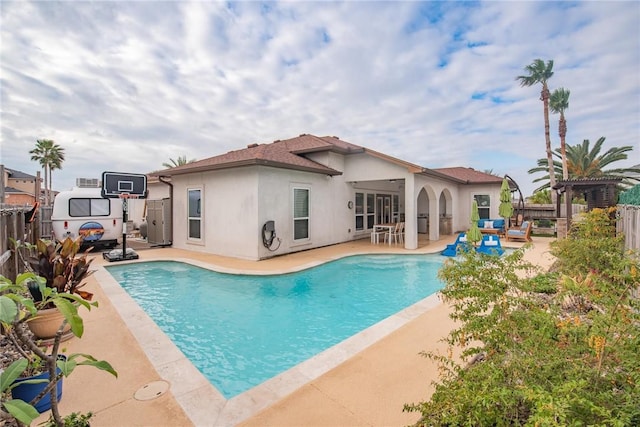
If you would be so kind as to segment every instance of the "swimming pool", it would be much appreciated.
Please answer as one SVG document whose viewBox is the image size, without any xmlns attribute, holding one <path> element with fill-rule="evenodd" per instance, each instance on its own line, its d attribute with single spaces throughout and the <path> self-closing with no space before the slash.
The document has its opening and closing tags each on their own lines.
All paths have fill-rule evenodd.
<svg viewBox="0 0 640 427">
<path fill-rule="evenodd" d="M 426 255 L 369 255 L 348 257 L 295 273 L 266 276 L 224 274 L 184 263 L 169 261 L 156 261 L 105 267 L 109 272 L 191 361 L 227 399 L 243 392 L 438 291 L 442 286 L 437 277 L 437 271 L 442 264 L 442 257 Z"/>
</svg>

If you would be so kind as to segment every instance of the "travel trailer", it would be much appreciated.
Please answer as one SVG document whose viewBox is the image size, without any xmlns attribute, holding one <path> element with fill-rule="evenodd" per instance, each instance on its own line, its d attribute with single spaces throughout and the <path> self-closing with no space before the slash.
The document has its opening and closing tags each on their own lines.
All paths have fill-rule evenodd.
<svg viewBox="0 0 640 427">
<path fill-rule="evenodd" d="M 51 220 L 52 222 L 53 235 L 56 240 L 62 240 L 68 237 L 75 239 L 79 236 L 83 236 L 83 245 L 113 247 L 117 245 L 119 236 L 123 234 L 123 217 L 122 200 L 118 198 L 102 198 L 100 188 L 75 188 L 69 191 L 63 191 L 56 195 L 54 202 Z"/>
</svg>

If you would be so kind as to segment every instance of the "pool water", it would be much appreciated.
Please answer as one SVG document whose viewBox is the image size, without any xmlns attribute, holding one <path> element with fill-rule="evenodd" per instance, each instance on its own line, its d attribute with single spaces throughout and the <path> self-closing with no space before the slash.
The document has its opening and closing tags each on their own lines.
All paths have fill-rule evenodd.
<svg viewBox="0 0 640 427">
<path fill-rule="evenodd" d="M 442 257 L 427 255 L 371 255 L 348 257 L 295 273 L 276 275 L 239 275 L 220 273 L 181 262 L 157 261 L 105 267 L 108 271 L 187 357 L 226 398 L 231 398 L 277 375 L 324 350 L 438 291 L 443 285 L 437 278 L 437 272 L 442 264 Z"/>
</svg>

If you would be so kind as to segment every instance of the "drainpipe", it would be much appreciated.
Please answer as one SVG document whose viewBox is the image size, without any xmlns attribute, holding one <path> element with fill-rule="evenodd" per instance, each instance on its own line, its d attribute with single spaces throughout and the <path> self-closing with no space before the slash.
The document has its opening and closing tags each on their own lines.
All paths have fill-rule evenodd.
<svg viewBox="0 0 640 427">
<path fill-rule="evenodd" d="M 160 182 L 164 184 L 169 186 L 170 211 L 171 228 L 170 229 L 170 237 L 171 245 L 173 242 L 173 190 L 173 186 L 171 182 L 163 180 L 163 178 L 171 178 L 169 177 L 159 176 L 158 178 Z"/>
</svg>

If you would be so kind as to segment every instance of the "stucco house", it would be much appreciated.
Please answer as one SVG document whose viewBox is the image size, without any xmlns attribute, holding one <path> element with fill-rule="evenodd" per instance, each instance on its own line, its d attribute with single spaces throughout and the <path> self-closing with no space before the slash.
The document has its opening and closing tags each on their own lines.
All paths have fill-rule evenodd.
<svg viewBox="0 0 640 427">
<path fill-rule="evenodd" d="M 39 188 L 38 177 L 13 169 L 3 167 L 4 172 L 2 177 L 2 185 L 4 189 L 4 203 L 8 205 L 33 206 L 37 200 L 36 196 L 37 188 Z"/>
<path fill-rule="evenodd" d="M 429 240 L 438 240 L 442 234 L 451 234 L 468 228 L 473 197 L 479 201 L 481 218 L 498 217 L 501 177 L 462 167 L 430 169 L 330 136 L 320 137 L 304 134 L 297 137 L 265 144 L 251 144 L 245 148 L 173 168 L 151 173 L 151 177 L 159 178 L 158 184 L 149 189 L 149 198 L 154 199 L 158 186 L 169 187 L 172 203 L 172 247 L 253 260 L 370 237 L 374 224 L 405 221 L 405 249 L 417 249 L 419 232 L 425 233 Z"/>
</svg>

